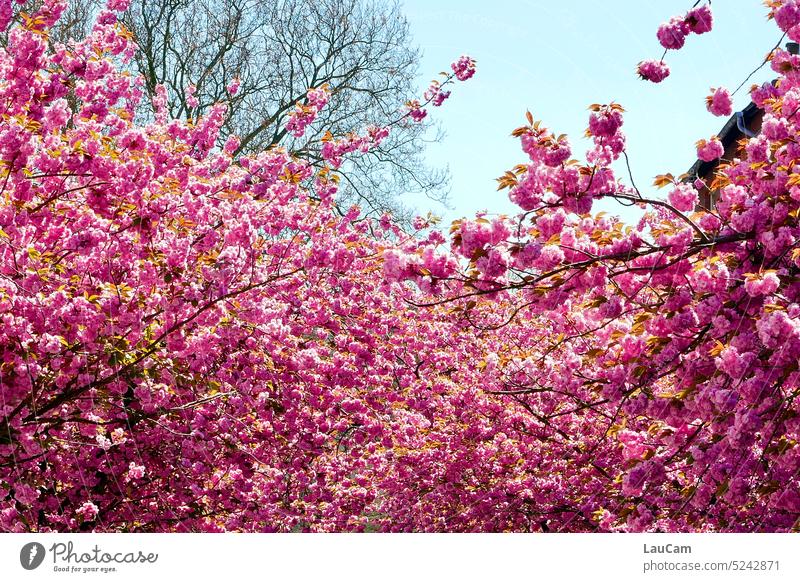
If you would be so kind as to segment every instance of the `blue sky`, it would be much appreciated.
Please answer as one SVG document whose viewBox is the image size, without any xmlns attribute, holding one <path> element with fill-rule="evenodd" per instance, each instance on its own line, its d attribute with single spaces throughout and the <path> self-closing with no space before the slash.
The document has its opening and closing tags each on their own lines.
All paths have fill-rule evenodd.
<svg viewBox="0 0 800 582">
<path fill-rule="evenodd" d="M 710 87 L 722 85 L 734 90 L 763 59 L 780 38 L 780 30 L 766 18 L 766 10 L 759 0 L 729 0 L 713 2 L 714 30 L 704 35 L 691 35 L 682 50 L 668 52 L 666 59 L 672 70 L 670 77 L 657 85 L 637 79 L 634 66 L 641 60 L 660 57 L 662 50 L 655 35 L 659 23 L 690 8 L 693 1 L 577 0 L 405 0 L 404 7 L 415 41 L 422 47 L 420 90 L 460 54 L 469 54 L 478 61 L 478 72 L 470 81 L 457 85 L 450 99 L 440 108 L 430 111 L 447 133 L 443 142 L 430 146 L 426 156 L 433 165 L 449 167 L 452 173 L 451 210 L 420 197 L 407 200 L 422 212 L 430 210 L 449 221 L 484 209 L 497 214 L 515 211 L 504 192 L 497 192 L 494 179 L 525 158 L 509 132 L 523 123 L 526 109 L 556 133 L 568 133 L 575 157 L 582 157 L 589 144 L 582 136 L 588 122 L 588 104 L 614 101 L 626 107 L 625 126 L 634 177 L 641 191 L 651 191 L 652 176 L 667 172 L 682 174 L 694 161 L 694 141 L 717 133 L 726 120 L 707 113 L 704 99 Z M 741 109 L 750 103 L 746 88 L 774 77 L 766 65 L 734 96 L 734 109 Z"/>
</svg>

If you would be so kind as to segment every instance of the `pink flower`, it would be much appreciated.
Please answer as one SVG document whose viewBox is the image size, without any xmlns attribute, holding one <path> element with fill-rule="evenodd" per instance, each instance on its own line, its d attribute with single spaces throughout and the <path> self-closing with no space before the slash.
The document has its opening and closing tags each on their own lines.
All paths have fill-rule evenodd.
<svg viewBox="0 0 800 582">
<path fill-rule="evenodd" d="M 90 501 L 87 501 L 76 510 L 76 514 L 81 517 L 82 517 L 83 521 L 92 521 L 96 518 L 99 513 L 99 508 L 95 504 Z"/>
<path fill-rule="evenodd" d="M 410 256 L 398 250 L 391 249 L 383 252 L 383 275 L 389 281 L 400 281 L 410 276 L 411 272 L 409 268 L 411 264 Z"/>
<path fill-rule="evenodd" d="M 166 122 L 168 114 L 168 100 L 166 87 L 162 84 L 158 84 L 155 89 L 155 93 L 152 98 L 152 102 L 155 112 L 156 120 L 160 123 Z"/>
<path fill-rule="evenodd" d="M 602 509 L 598 515 L 600 527 L 604 530 L 611 530 L 614 526 L 615 516 L 606 509 Z"/>
<path fill-rule="evenodd" d="M 145 467 L 142 465 L 138 465 L 134 462 L 130 462 L 127 476 L 128 480 L 137 480 L 143 478 L 145 473 Z"/>
<path fill-rule="evenodd" d="M 668 198 L 671 205 L 681 212 L 685 212 L 692 211 L 698 203 L 698 197 L 697 190 L 691 185 L 684 183 L 682 183 L 675 186 L 675 188 L 669 193 Z"/>
<path fill-rule="evenodd" d="M 235 135 L 230 135 L 226 140 L 223 148 L 225 152 L 229 155 L 233 155 L 238 148 L 240 144 L 240 139 Z"/>
<path fill-rule="evenodd" d="M 716 116 L 729 116 L 732 112 L 732 98 L 730 93 L 727 88 L 721 87 L 717 88 L 712 88 L 710 95 L 706 97 L 706 106 L 709 112 Z"/>
<path fill-rule="evenodd" d="M 544 151 L 543 161 L 547 166 L 554 167 L 559 166 L 570 158 L 571 154 L 571 149 L 568 141 L 566 137 L 562 137 L 558 140 L 553 139 L 549 146 Z"/>
<path fill-rule="evenodd" d="M 661 45 L 666 49 L 676 50 L 681 48 L 685 42 L 686 33 L 683 21 L 675 18 L 667 22 L 661 24 L 657 31 L 657 37 Z"/>
<path fill-rule="evenodd" d="M 464 81 L 470 78 L 474 75 L 476 68 L 475 66 L 476 62 L 468 56 L 464 55 L 459 58 L 458 60 L 451 64 L 451 68 L 459 81 Z"/>
<path fill-rule="evenodd" d="M 563 262 L 565 258 L 564 253 L 560 247 L 556 245 L 549 244 L 542 247 L 541 252 L 537 258 L 536 265 L 541 271 L 547 271 L 553 269 Z"/>
<path fill-rule="evenodd" d="M 449 91 L 443 91 L 439 82 L 434 80 L 424 94 L 425 100 L 430 102 L 434 106 L 441 106 L 444 101 L 450 96 L 451 92 Z"/>
<path fill-rule="evenodd" d="M 240 88 L 240 80 L 238 77 L 231 80 L 228 84 L 226 88 L 228 92 L 231 96 L 235 96 Z"/>
<path fill-rule="evenodd" d="M 786 32 L 800 22 L 800 7 L 795 0 L 785 0 L 773 13 L 774 18 L 776 23 L 781 30 Z"/>
<path fill-rule="evenodd" d="M 734 347 L 728 346 L 720 351 L 719 355 L 715 360 L 715 364 L 719 370 L 724 372 L 734 379 L 740 379 L 747 371 L 754 358 L 753 353 L 746 353 L 742 354 Z M 719 403 L 723 403 L 728 395 L 723 393 L 715 395 L 715 400 Z"/>
<path fill-rule="evenodd" d="M 640 77 L 644 80 L 648 80 L 655 83 L 659 83 L 669 76 L 670 70 L 667 64 L 661 60 L 649 60 L 640 62 L 637 66 L 637 71 Z"/>
<path fill-rule="evenodd" d="M 412 100 L 407 102 L 406 106 L 408 110 L 408 115 L 416 122 L 420 122 L 426 117 L 427 113 L 426 109 L 422 109 L 420 102 L 417 100 Z"/>
<path fill-rule="evenodd" d="M 309 105 L 313 106 L 320 110 L 328 103 L 331 94 L 328 84 L 323 84 L 322 86 L 315 88 L 309 89 L 306 96 Z"/>
<path fill-rule="evenodd" d="M 632 531 L 639 532 L 646 531 L 654 521 L 655 517 L 651 510 L 643 503 L 640 503 L 636 508 L 636 512 L 631 513 L 628 517 L 626 523 L 627 527 Z"/>
<path fill-rule="evenodd" d="M 767 114 L 764 118 L 762 126 L 762 134 L 770 140 L 776 140 L 774 141 L 785 139 L 789 136 L 789 128 L 786 119 Z"/>
<path fill-rule="evenodd" d="M 108 450 L 113 445 L 112 441 L 102 434 L 97 434 L 95 437 L 95 441 L 100 448 L 104 450 Z"/>
<path fill-rule="evenodd" d="M 112 11 L 123 12 L 128 9 L 130 4 L 130 0 L 108 0 L 106 5 L 107 9 Z"/>
<path fill-rule="evenodd" d="M 196 92 L 196 88 L 194 84 L 191 84 L 186 87 L 184 92 L 186 98 L 186 102 L 189 108 L 193 109 L 198 108 L 199 102 L 195 94 Z"/>
<path fill-rule="evenodd" d="M 377 146 L 385 139 L 389 136 L 390 132 L 389 127 L 371 125 L 366 128 L 367 136 L 367 140 L 370 144 L 371 147 Z"/>
<path fill-rule="evenodd" d="M 762 316 L 758 321 L 756 325 L 760 341 L 768 348 L 773 348 L 780 344 L 785 344 L 789 341 L 795 341 L 800 335 L 800 324 L 797 319 L 789 316 L 785 311 L 780 310 L 768 313 Z"/>
<path fill-rule="evenodd" d="M 40 339 L 38 344 L 39 350 L 45 353 L 58 353 L 62 348 L 59 338 L 50 334 L 44 333 Z"/>
<path fill-rule="evenodd" d="M 649 449 L 645 444 L 645 439 L 643 435 L 629 430 L 624 430 L 619 433 L 617 438 L 623 445 L 623 459 L 627 461 L 634 459 L 642 459 L 644 455 Z"/>
<path fill-rule="evenodd" d="M 640 463 L 632 468 L 631 470 L 624 475 L 622 483 L 622 494 L 629 496 L 636 496 L 641 495 L 643 489 L 647 478 L 647 463 Z"/>
<path fill-rule="evenodd" d="M 111 433 L 111 442 L 115 445 L 119 445 L 124 444 L 127 440 L 127 436 L 126 438 L 123 428 L 115 428 Z"/>
<path fill-rule="evenodd" d="M 13 14 L 12 8 L 10 0 L 0 0 L 0 30 L 5 30 L 10 22 L 12 18 Z"/>
<path fill-rule="evenodd" d="M 21 483 L 15 487 L 15 498 L 22 504 L 28 506 L 32 505 L 38 498 L 39 494 L 36 490 L 25 484 Z"/>
<path fill-rule="evenodd" d="M 713 15 L 709 5 L 702 5 L 688 11 L 684 19 L 689 28 L 690 31 L 696 34 L 702 34 L 712 30 L 713 22 Z"/>
<path fill-rule="evenodd" d="M 775 292 L 780 287 L 780 280 L 776 274 L 772 271 L 769 271 L 760 276 L 747 277 L 745 281 L 745 290 L 750 296 L 754 297 L 762 295 L 769 295 Z"/>
<path fill-rule="evenodd" d="M 486 255 L 479 258 L 476 264 L 477 269 L 483 273 L 486 277 L 494 279 L 498 278 L 504 275 L 507 270 L 510 259 L 508 253 L 503 249 L 491 248 Z"/>
<path fill-rule="evenodd" d="M 702 139 L 697 142 L 697 155 L 700 160 L 707 162 L 715 160 L 723 156 L 724 152 L 724 148 L 718 137 L 714 136 L 709 140 Z"/>
<path fill-rule="evenodd" d="M 330 90 L 326 84 L 319 87 L 308 90 L 306 96 L 306 103 L 297 103 L 294 110 L 289 113 L 289 119 L 285 126 L 287 131 L 296 137 L 302 137 L 305 133 L 306 129 L 316 118 L 321 109 L 326 105 L 330 97 Z"/>
<path fill-rule="evenodd" d="M 380 144 L 389 134 L 390 128 L 386 127 L 370 125 L 366 129 L 366 135 L 359 135 L 355 133 L 351 133 L 340 139 L 334 140 L 329 136 L 322 139 L 323 145 L 321 152 L 323 158 L 335 168 L 339 167 L 343 161 L 343 158 L 346 154 L 358 151 L 363 153 L 368 151 Z"/>
<path fill-rule="evenodd" d="M 601 107 L 598 111 L 591 112 L 589 123 L 589 132 L 592 136 L 608 138 L 614 136 L 619 129 L 623 124 L 623 118 L 619 106 L 614 104 Z"/>
</svg>

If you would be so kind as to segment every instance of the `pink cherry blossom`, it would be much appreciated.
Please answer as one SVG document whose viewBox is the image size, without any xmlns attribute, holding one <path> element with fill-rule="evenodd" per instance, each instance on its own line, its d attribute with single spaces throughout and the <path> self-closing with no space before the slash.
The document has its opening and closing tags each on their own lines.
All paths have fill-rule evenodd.
<svg viewBox="0 0 800 582">
<path fill-rule="evenodd" d="M 661 45 L 666 49 L 670 49 L 674 50 L 679 49 L 684 46 L 687 30 L 683 20 L 674 18 L 668 22 L 662 23 L 659 27 L 657 33 L 657 37 Z"/>
<path fill-rule="evenodd" d="M 747 293 L 751 296 L 769 295 L 775 292 L 780 286 L 780 280 L 774 272 L 770 271 L 765 273 L 748 277 L 746 278 L 744 286 Z"/>
<path fill-rule="evenodd" d="M 99 508 L 92 501 L 87 501 L 83 504 L 76 510 L 76 514 L 81 517 L 85 521 L 93 521 L 98 516 L 99 512 Z"/>
<path fill-rule="evenodd" d="M 305 133 L 306 129 L 316 118 L 319 112 L 327 103 L 330 97 L 330 90 L 327 85 L 323 85 L 317 88 L 312 88 L 307 91 L 304 103 L 298 102 L 293 110 L 289 114 L 289 119 L 286 125 L 286 129 L 296 137 L 302 137 Z"/>
<path fill-rule="evenodd" d="M 713 88 L 712 87 L 710 95 L 706 97 L 706 104 L 708 111 L 717 116 L 729 116 L 732 112 L 732 99 L 729 91 L 723 87 Z"/>
<path fill-rule="evenodd" d="M 800 7 L 795 0 L 785 0 L 777 4 L 777 8 L 774 10 L 773 15 L 776 23 L 781 30 L 785 32 L 788 31 L 800 22 Z"/>
<path fill-rule="evenodd" d="M 186 97 L 186 101 L 189 108 L 193 109 L 198 107 L 199 102 L 195 94 L 196 93 L 196 89 L 195 85 L 191 84 L 185 88 L 184 93 Z"/>
<path fill-rule="evenodd" d="M 684 20 L 687 24 L 690 31 L 696 34 L 703 34 L 712 30 L 713 24 L 713 16 L 711 11 L 710 4 L 703 4 L 690 10 L 689 10 L 684 18 Z"/>
<path fill-rule="evenodd" d="M 653 60 L 647 60 L 639 63 L 637 67 L 637 71 L 640 77 L 645 80 L 648 80 L 654 83 L 659 83 L 669 76 L 670 70 L 666 63 L 661 60 L 657 61 Z"/>
<path fill-rule="evenodd" d="M 143 478 L 145 474 L 145 467 L 142 465 L 138 465 L 133 461 L 129 464 L 128 475 L 128 480 L 138 480 Z"/>
<path fill-rule="evenodd" d="M 427 115 L 427 110 L 423 109 L 419 101 L 420 100 L 412 100 L 406 104 L 409 116 L 416 122 L 421 122 Z"/>
<path fill-rule="evenodd" d="M 682 183 L 674 187 L 669 194 L 668 198 L 670 203 L 679 211 L 686 212 L 693 210 L 698 202 L 698 194 L 696 189 L 693 185 Z"/>
<path fill-rule="evenodd" d="M 465 55 L 459 58 L 458 60 L 451 64 L 451 68 L 459 81 L 464 81 L 469 79 L 475 74 L 476 66 L 475 60 Z"/>
<path fill-rule="evenodd" d="M 703 161 L 709 162 L 721 158 L 724 154 L 724 148 L 720 140 L 715 136 L 714 136 L 708 140 L 702 139 L 697 142 L 697 157 Z"/>
</svg>

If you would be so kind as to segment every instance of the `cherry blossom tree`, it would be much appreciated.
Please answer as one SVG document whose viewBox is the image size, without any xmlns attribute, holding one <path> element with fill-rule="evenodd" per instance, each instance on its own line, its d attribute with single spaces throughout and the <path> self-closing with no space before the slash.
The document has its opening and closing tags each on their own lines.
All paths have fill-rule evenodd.
<svg viewBox="0 0 800 582">
<path fill-rule="evenodd" d="M 410 398 L 397 388 L 407 367 L 420 373 L 410 349 L 397 339 L 421 332 L 398 294 L 382 282 L 380 247 L 404 235 L 387 219 L 378 225 L 360 218 L 358 207 L 340 216 L 333 205 L 338 178 L 330 172 L 347 155 L 361 155 L 387 137 L 389 128 L 368 127 L 361 133 L 327 137 L 322 148 L 331 166 L 320 170 L 278 148 L 235 159 L 239 138 L 217 139 L 225 118 L 222 104 L 194 122 L 169 119 L 166 89 L 159 87 L 153 99 L 155 122 L 141 127 L 132 120 L 143 93 L 142 81 L 120 70 L 135 50 L 117 16 L 127 3 L 112 0 L 99 15 L 88 37 L 74 44 L 49 46 L 47 35 L 66 5 L 52 0 L 8 30 L 8 45 L 0 54 L 3 69 L 1 146 L 3 197 L 0 213 L 0 302 L 2 361 L 0 372 L 0 528 L 6 531 L 164 531 L 355 529 L 366 527 L 377 493 L 370 484 L 381 457 L 392 445 L 394 411 Z M 289 129 L 300 135 L 329 95 L 324 89 L 311 92 L 290 114 Z M 472 65 L 466 61 L 438 86 L 445 87 Z M 412 123 L 409 110 L 398 113 L 397 123 Z"/>
<path fill-rule="evenodd" d="M 498 301 L 504 308 L 480 325 L 498 329 L 498 352 L 485 362 L 492 378 L 528 406 L 548 441 L 541 447 L 562 453 L 570 466 L 544 480 L 569 500 L 553 522 L 560 529 L 651 531 L 786 531 L 800 528 L 800 427 L 798 355 L 800 348 L 800 252 L 798 150 L 800 95 L 800 57 L 776 47 L 767 60 L 778 80 L 750 90 L 751 99 L 765 112 L 761 135 L 743 140 L 732 158 L 721 160 L 712 182 L 662 175 L 653 184 L 666 189 L 667 197 L 642 191 L 616 172 L 628 162 L 620 104 L 592 105 L 587 134 L 593 142 L 582 161 L 575 158 L 567 136 L 558 136 L 528 114 L 527 123 L 514 132 L 527 159 L 498 180 L 521 211 L 516 217 L 479 217 L 453 223 L 449 245 L 414 243 L 393 255 L 387 277 L 411 280 L 435 294 L 427 305 L 453 305 L 469 314 L 480 301 Z M 702 5 L 660 26 L 657 37 L 666 50 L 681 49 L 688 34 L 707 32 L 713 24 L 709 5 Z M 800 40 L 800 8 L 794 0 L 769 2 L 769 15 L 791 40 Z M 646 212 L 636 225 L 592 209 L 601 199 L 638 206 Z M 706 99 L 710 113 L 731 114 L 730 93 L 719 87 Z M 725 154 L 717 137 L 698 142 L 698 157 L 714 161 Z M 698 191 L 706 187 L 720 194 L 714 209 L 698 207 Z M 548 508 L 546 488 L 533 490 L 531 506 L 540 510 Z M 664 79 L 642 72 L 662 65 L 639 65 L 641 76 L 657 82 Z M 542 335 L 536 321 L 549 320 L 550 333 Z M 591 420 L 587 426 L 561 424 Z"/>
<path fill-rule="evenodd" d="M 86 39 L 65 45 L 46 41 L 65 4 L 50 0 L 9 28 L 11 5 L 0 1 L 0 24 L 9 39 L 1 53 L 0 172 L 0 530 L 17 531 L 796 531 L 800 515 L 799 304 L 800 180 L 797 173 L 800 96 L 800 57 L 776 48 L 769 61 L 778 81 L 751 90 L 751 97 L 765 112 L 761 135 L 745 140 L 729 160 L 712 137 L 698 144 L 698 155 L 720 161 L 713 181 L 659 175 L 650 194 L 617 172 L 628 168 L 622 105 L 590 105 L 587 155 L 577 160 L 569 139 L 530 116 L 514 133 L 527 159 L 498 180 L 520 210 L 516 216 L 477 215 L 440 232 L 432 217 L 417 219 L 409 233 L 387 216 L 367 219 L 357 206 L 340 214 L 335 205 L 341 165 L 379 146 L 398 125 L 418 123 L 476 71 L 474 60 L 464 56 L 388 123 L 320 137 L 321 168 L 275 147 L 236 158 L 238 136 L 219 137 L 226 115 L 221 103 L 194 121 L 170 118 L 167 88 L 153 89 L 153 123 L 137 124 L 134 114 L 145 95 L 143 81 L 124 71 L 135 50 L 118 15 L 128 9 L 125 0 L 109 0 Z M 689 34 L 709 32 L 713 19 L 704 3 L 660 26 L 657 37 L 666 50 L 679 50 Z M 314 86 L 288 110 L 285 130 L 301 138 L 330 99 L 332 87 Z M 772 2 L 767 11 L 790 38 L 800 37 L 800 7 L 792 0 Z M 645 212 L 636 225 L 593 209 L 600 199 L 640 206 Z M 730 114 L 730 92 L 718 86 L 704 102 L 713 115 Z M 664 81 L 664 59 L 637 67 L 644 77 Z M 703 209 L 696 202 L 703 187 L 720 192 L 715 208 Z"/>
</svg>

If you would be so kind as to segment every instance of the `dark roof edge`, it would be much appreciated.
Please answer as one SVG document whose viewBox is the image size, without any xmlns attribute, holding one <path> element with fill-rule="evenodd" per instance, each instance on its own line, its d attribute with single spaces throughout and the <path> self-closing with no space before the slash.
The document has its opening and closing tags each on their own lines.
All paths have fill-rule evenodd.
<svg viewBox="0 0 800 582">
<path fill-rule="evenodd" d="M 729 145 L 742 138 L 745 135 L 738 129 L 737 120 L 738 113 L 742 114 L 745 127 L 749 126 L 750 122 L 762 111 L 755 103 L 751 102 L 742 110 L 733 114 L 717 135 L 726 150 Z M 688 171 L 688 174 L 693 178 L 706 175 L 711 172 L 718 163 L 717 160 L 707 162 L 697 159 Z"/>
</svg>

